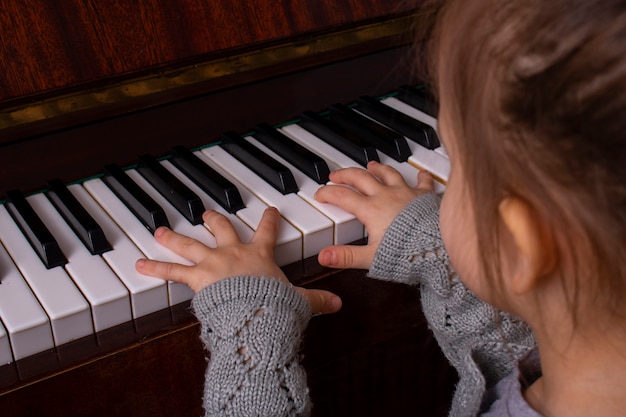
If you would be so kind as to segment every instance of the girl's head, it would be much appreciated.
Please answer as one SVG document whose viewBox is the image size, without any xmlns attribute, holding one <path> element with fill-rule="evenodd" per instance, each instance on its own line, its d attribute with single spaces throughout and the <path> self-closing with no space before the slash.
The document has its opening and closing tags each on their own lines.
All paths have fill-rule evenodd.
<svg viewBox="0 0 626 417">
<path fill-rule="evenodd" d="M 440 124 L 444 143 L 453 156 L 453 169 L 448 189 L 463 198 L 444 197 L 442 216 L 454 209 L 446 206 L 446 199 L 464 201 L 471 206 L 468 212 L 476 235 L 476 249 L 469 251 L 453 241 L 458 231 L 446 226 L 442 217 L 442 232 L 452 258 L 467 264 L 475 257 L 472 274 L 479 274 L 498 291 L 498 278 L 508 262 L 502 255 L 502 247 L 507 245 L 501 212 L 503 202 L 511 197 L 524 202 L 546 232 L 540 238 L 554 248 L 550 272 L 560 276 L 563 292 L 572 306 L 580 306 L 590 300 L 612 312 L 624 312 L 623 301 L 626 283 L 626 1 L 594 0 L 448 0 L 439 14 L 439 22 L 433 38 L 434 81 L 440 102 Z M 462 204 L 454 216 L 460 223 L 464 208 Z M 463 279 L 463 265 L 456 265 Z"/>
</svg>

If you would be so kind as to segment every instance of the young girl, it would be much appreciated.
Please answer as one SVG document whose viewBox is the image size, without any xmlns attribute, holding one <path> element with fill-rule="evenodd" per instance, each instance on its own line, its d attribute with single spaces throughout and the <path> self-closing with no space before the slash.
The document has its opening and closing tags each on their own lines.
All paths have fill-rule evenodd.
<svg viewBox="0 0 626 417">
<path fill-rule="evenodd" d="M 316 198 L 352 211 L 368 229 L 368 245 L 328 247 L 319 254 L 320 263 L 327 266 L 368 268 L 371 276 L 420 286 L 424 311 L 444 353 L 460 374 L 450 415 L 521 416 L 623 416 L 626 405 L 626 214 L 626 63 L 626 2 L 614 0 L 448 0 L 440 13 L 434 41 L 433 57 L 440 108 L 439 125 L 441 137 L 451 160 L 451 172 L 442 201 L 432 192 L 432 178 L 423 172 L 415 189 L 409 188 L 395 170 L 374 162 L 366 170 L 350 169 L 333 172 L 331 180 L 339 185 L 322 187 Z M 303 371 L 297 363 L 298 340 L 312 313 L 332 313 L 341 307 L 338 297 L 327 292 L 292 287 L 272 259 L 279 213 L 267 210 L 251 243 L 243 245 L 224 216 L 209 211 L 203 218 L 217 237 L 218 248 L 212 249 L 167 229 L 156 230 L 155 239 L 195 263 L 190 267 L 140 259 L 136 267 L 142 273 L 187 283 L 197 292 L 192 305 L 202 325 L 202 337 L 211 353 L 206 382 L 205 407 L 208 415 L 306 415 L 310 409 Z"/>
</svg>

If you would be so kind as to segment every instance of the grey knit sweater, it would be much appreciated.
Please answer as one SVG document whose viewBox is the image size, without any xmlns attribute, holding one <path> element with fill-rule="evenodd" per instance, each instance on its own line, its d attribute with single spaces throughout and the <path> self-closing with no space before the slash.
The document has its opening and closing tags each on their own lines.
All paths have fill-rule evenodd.
<svg viewBox="0 0 626 417">
<path fill-rule="evenodd" d="M 211 355 L 206 375 L 204 405 L 208 416 L 307 416 L 310 410 L 305 374 L 298 361 L 298 350 L 303 332 L 311 315 L 307 301 L 289 285 L 273 279 L 254 277 L 233 277 L 209 286 L 196 295 L 192 304 L 195 313 L 201 323 L 201 337 Z M 459 279 L 451 266 L 440 235 L 438 220 L 440 198 L 433 193 L 416 198 L 391 224 L 379 247 L 369 272 L 369 277 L 420 286 L 422 304 L 426 318 L 444 354 L 457 370 L 459 378 L 449 415 L 453 417 L 474 417 L 481 411 L 481 402 L 487 389 L 510 373 L 519 358 L 535 345 L 534 336 L 520 320 L 498 311 L 474 297 Z"/>
</svg>

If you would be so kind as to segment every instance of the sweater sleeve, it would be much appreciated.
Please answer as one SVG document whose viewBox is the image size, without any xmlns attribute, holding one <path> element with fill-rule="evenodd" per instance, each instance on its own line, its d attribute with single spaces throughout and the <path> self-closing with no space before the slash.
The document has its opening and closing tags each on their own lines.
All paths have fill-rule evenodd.
<svg viewBox="0 0 626 417">
<path fill-rule="evenodd" d="M 207 287 L 197 294 L 192 301 L 192 307 L 201 324 L 201 338 L 210 355 L 206 373 L 204 392 L 204 408 L 207 416 L 307 416 L 311 408 L 304 369 L 300 365 L 298 355 L 302 334 L 311 316 L 311 311 L 307 300 L 290 285 L 275 279 L 244 276 L 225 279 Z"/>
<path fill-rule="evenodd" d="M 439 213 L 440 197 L 433 192 L 416 198 L 397 216 L 387 230 L 380 244 L 368 273 L 370 277 L 413 285 L 419 285 L 422 278 L 426 277 L 431 280 L 440 280 L 440 285 L 446 286 L 451 270 L 439 231 Z"/>
<path fill-rule="evenodd" d="M 369 272 L 369 277 L 419 286 L 422 307 L 429 326 L 448 361 L 456 368 L 459 377 L 449 414 L 455 417 L 472 417 L 478 415 L 485 390 L 510 373 L 518 359 L 535 345 L 534 336 L 525 323 L 510 314 L 499 311 L 479 299 L 464 285 L 451 264 L 440 233 L 438 221 L 440 198 L 432 193 L 417 198 L 404 209 L 391 224 L 380 244 Z"/>
</svg>

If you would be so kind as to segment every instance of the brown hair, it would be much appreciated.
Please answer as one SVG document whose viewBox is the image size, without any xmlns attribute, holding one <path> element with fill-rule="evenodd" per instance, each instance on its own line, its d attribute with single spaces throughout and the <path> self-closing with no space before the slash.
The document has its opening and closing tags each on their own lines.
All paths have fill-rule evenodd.
<svg viewBox="0 0 626 417">
<path fill-rule="evenodd" d="M 590 276 L 597 276 L 597 300 L 614 311 L 623 310 L 626 281 L 626 2 L 614 0 L 470 0 L 448 0 L 440 12 L 432 46 L 435 80 L 458 142 L 456 147 L 471 200 L 474 206 L 483 268 L 490 280 L 499 273 L 498 205 L 506 195 L 515 195 L 528 201 L 556 232 L 558 252 L 573 259 L 577 284 Z M 564 289 L 573 306 L 578 306 L 580 285 Z"/>
</svg>

